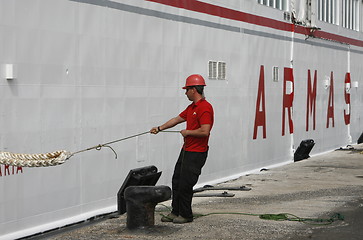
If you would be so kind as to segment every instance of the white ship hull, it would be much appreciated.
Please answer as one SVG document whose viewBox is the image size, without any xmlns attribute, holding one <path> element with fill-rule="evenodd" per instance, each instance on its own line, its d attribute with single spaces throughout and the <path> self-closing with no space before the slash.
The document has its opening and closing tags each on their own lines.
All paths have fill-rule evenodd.
<svg viewBox="0 0 363 240">
<path fill-rule="evenodd" d="M 147 131 L 180 113 L 189 103 L 181 88 L 187 76 L 194 73 L 202 74 L 207 79 L 206 96 L 215 108 L 215 124 L 211 135 L 209 156 L 199 181 L 200 185 L 228 180 L 260 169 L 293 162 L 294 152 L 303 139 L 314 139 L 315 145 L 311 154 L 318 154 L 356 142 L 363 130 L 363 60 L 363 33 L 315 20 L 318 30 L 295 25 L 284 19 L 284 12 L 259 4 L 255 1 L 168 1 L 120 0 L 116 1 L 90 0 L 41 0 L 25 1 L 15 0 L 0 2 L 0 60 L 1 68 L 0 91 L 0 150 L 19 153 L 42 153 L 63 149 L 73 152 L 124 137 Z M 0 165 L 0 239 L 14 239 L 86 219 L 95 215 L 115 211 L 117 192 L 130 169 L 153 165 L 163 172 L 158 184 L 170 185 L 173 168 L 183 140 L 179 133 L 161 133 L 155 136 L 147 134 L 111 145 L 119 156 L 116 160 L 113 152 L 107 149 L 87 151 L 73 156 L 65 163 L 56 167 L 22 168 Z M 211 64 L 223 68 L 215 72 L 208 68 Z"/>
</svg>

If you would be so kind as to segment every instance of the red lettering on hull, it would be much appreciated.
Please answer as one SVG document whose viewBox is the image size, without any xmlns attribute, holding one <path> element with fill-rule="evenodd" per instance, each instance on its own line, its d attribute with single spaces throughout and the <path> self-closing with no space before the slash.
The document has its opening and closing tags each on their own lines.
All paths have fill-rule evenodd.
<svg viewBox="0 0 363 240">
<path fill-rule="evenodd" d="M 351 84 L 350 73 L 346 73 L 345 78 L 345 89 L 344 87 L 345 102 L 348 107 L 348 111 L 345 110 L 347 109 L 344 109 L 344 120 L 346 125 L 350 124 L 350 94 L 349 90 L 351 86 L 350 86 Z"/>
<path fill-rule="evenodd" d="M 288 115 L 289 124 L 290 134 L 294 133 L 293 128 L 292 111 L 294 95 L 294 84 L 293 69 L 291 68 L 284 68 L 284 76 L 283 93 L 283 97 L 282 118 L 282 136 L 286 135 L 285 134 L 285 113 L 287 109 Z M 287 88 L 287 86 L 288 82 L 289 84 L 289 88 Z M 287 89 L 289 89 L 289 93 L 287 93 Z"/>
<path fill-rule="evenodd" d="M 22 167 L 11 166 L 7 165 L 0 165 L 0 177 L 4 176 L 13 175 L 21 173 L 23 173 L 23 171 Z"/>
<path fill-rule="evenodd" d="M 258 91 L 256 103 L 255 119 L 254 126 L 253 139 L 257 139 L 257 128 L 262 125 L 263 131 L 263 138 L 266 138 L 266 120 L 265 101 L 265 95 L 264 76 L 264 68 L 263 64 L 260 68 L 260 73 Z"/>
<path fill-rule="evenodd" d="M 316 124 L 316 100 L 317 80 L 317 70 L 315 70 L 314 75 L 314 80 L 313 85 L 312 87 L 311 81 L 311 77 L 310 68 L 308 71 L 307 90 L 307 99 L 306 118 L 306 131 L 309 131 L 309 116 L 312 116 L 313 120 L 313 130 L 315 130 Z"/>
<path fill-rule="evenodd" d="M 334 85 L 333 76 L 333 72 L 331 72 L 330 84 L 329 99 L 328 107 L 327 112 L 327 119 L 326 128 L 329 128 L 329 119 L 332 119 L 332 127 L 334 127 L 335 126 L 334 121 Z"/>
<path fill-rule="evenodd" d="M 294 131 L 293 120 L 292 116 L 293 112 L 294 90 L 294 83 L 293 68 L 284 68 L 283 96 L 282 111 L 282 136 L 285 136 L 285 124 L 286 118 L 288 119 L 289 131 L 291 135 Z M 266 116 L 265 81 L 264 66 L 261 64 L 260 71 L 255 112 L 253 135 L 253 139 L 257 139 L 258 127 L 262 127 L 262 135 L 264 139 L 267 137 L 266 130 Z M 316 110 L 317 88 L 318 77 L 317 70 L 314 71 L 314 77 L 312 83 L 311 70 L 308 68 L 307 85 L 306 116 L 306 131 L 309 131 L 310 125 L 308 124 L 312 121 L 312 129 L 316 130 Z M 334 104 L 334 75 L 332 70 L 330 79 L 329 96 L 327 110 L 326 128 L 329 128 L 331 121 L 333 129 L 335 127 Z M 350 103 L 351 102 L 349 89 L 350 91 L 351 78 L 350 73 L 345 73 L 344 92 L 346 108 L 343 115 L 345 124 L 346 125 L 350 124 L 350 120 L 351 116 L 350 112 L 351 108 Z M 286 117 L 286 111 L 288 116 Z"/>
</svg>

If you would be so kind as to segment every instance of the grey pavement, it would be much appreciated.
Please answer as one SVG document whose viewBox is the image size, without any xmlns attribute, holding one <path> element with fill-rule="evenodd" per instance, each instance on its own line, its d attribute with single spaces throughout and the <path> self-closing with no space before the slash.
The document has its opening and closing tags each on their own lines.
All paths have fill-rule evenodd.
<svg viewBox="0 0 363 240">
<path fill-rule="evenodd" d="M 30 239 L 125 239 L 236 239 L 261 239 L 316 239 L 320 240 L 327 239 L 333 240 L 337 239 L 362 240 L 363 234 L 363 145 L 360 144 L 349 150 L 338 150 L 265 171 L 240 177 L 239 179 L 219 184 L 218 186 L 230 186 L 235 187 L 246 186 L 250 187 L 252 191 L 227 191 L 236 195 L 232 197 L 194 197 L 193 202 L 193 210 L 195 214 L 214 214 L 197 218 L 191 223 L 182 224 L 164 223 L 160 221 L 160 214 L 166 214 L 166 206 L 158 206 L 155 215 L 155 226 L 147 229 L 129 231 L 126 226 L 126 214 L 122 215 L 111 214 L 97 220 L 36 236 Z M 318 219 L 330 219 L 334 213 L 340 213 L 344 220 L 337 220 L 325 225 L 320 222 L 311 221 L 305 222 L 286 220 L 281 221 L 261 219 L 258 215 L 263 214 L 278 214 L 281 213 L 289 213 L 301 218 Z M 220 193 L 224 191 L 206 191 L 210 193 Z M 170 200 L 163 205 L 170 206 Z"/>
</svg>

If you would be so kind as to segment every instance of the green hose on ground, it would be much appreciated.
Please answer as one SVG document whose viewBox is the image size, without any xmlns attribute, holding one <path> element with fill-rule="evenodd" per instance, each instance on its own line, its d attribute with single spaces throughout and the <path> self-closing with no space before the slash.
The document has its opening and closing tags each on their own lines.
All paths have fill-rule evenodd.
<svg viewBox="0 0 363 240">
<path fill-rule="evenodd" d="M 254 214 L 250 213 L 232 212 L 213 212 L 215 213 L 199 214 L 194 214 L 194 219 L 207 216 L 214 215 L 240 215 L 253 216 L 257 216 L 261 219 L 265 220 L 282 221 L 294 221 L 301 222 L 306 224 L 315 225 L 328 225 L 340 220 L 341 221 L 345 220 L 343 215 L 339 213 L 335 213 L 329 218 L 302 218 L 295 215 L 289 213 L 269 214 Z M 162 204 L 158 204 L 164 206 L 169 211 L 171 211 L 170 207 L 166 206 Z M 161 214 L 159 214 L 163 216 L 165 215 Z"/>
</svg>

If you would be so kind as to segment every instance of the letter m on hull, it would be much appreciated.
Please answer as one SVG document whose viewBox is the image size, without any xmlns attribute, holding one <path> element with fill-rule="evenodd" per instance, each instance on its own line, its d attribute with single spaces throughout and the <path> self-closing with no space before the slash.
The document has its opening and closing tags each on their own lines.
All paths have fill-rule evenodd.
<svg viewBox="0 0 363 240">
<path fill-rule="evenodd" d="M 316 92 L 317 84 L 317 70 L 315 70 L 314 75 L 314 81 L 312 86 L 311 81 L 311 73 L 309 68 L 308 72 L 307 87 L 307 99 L 306 118 L 306 131 L 309 131 L 309 117 L 311 117 L 312 115 L 313 121 L 313 130 L 315 130 L 316 126 L 316 96 L 317 90 Z"/>
</svg>

